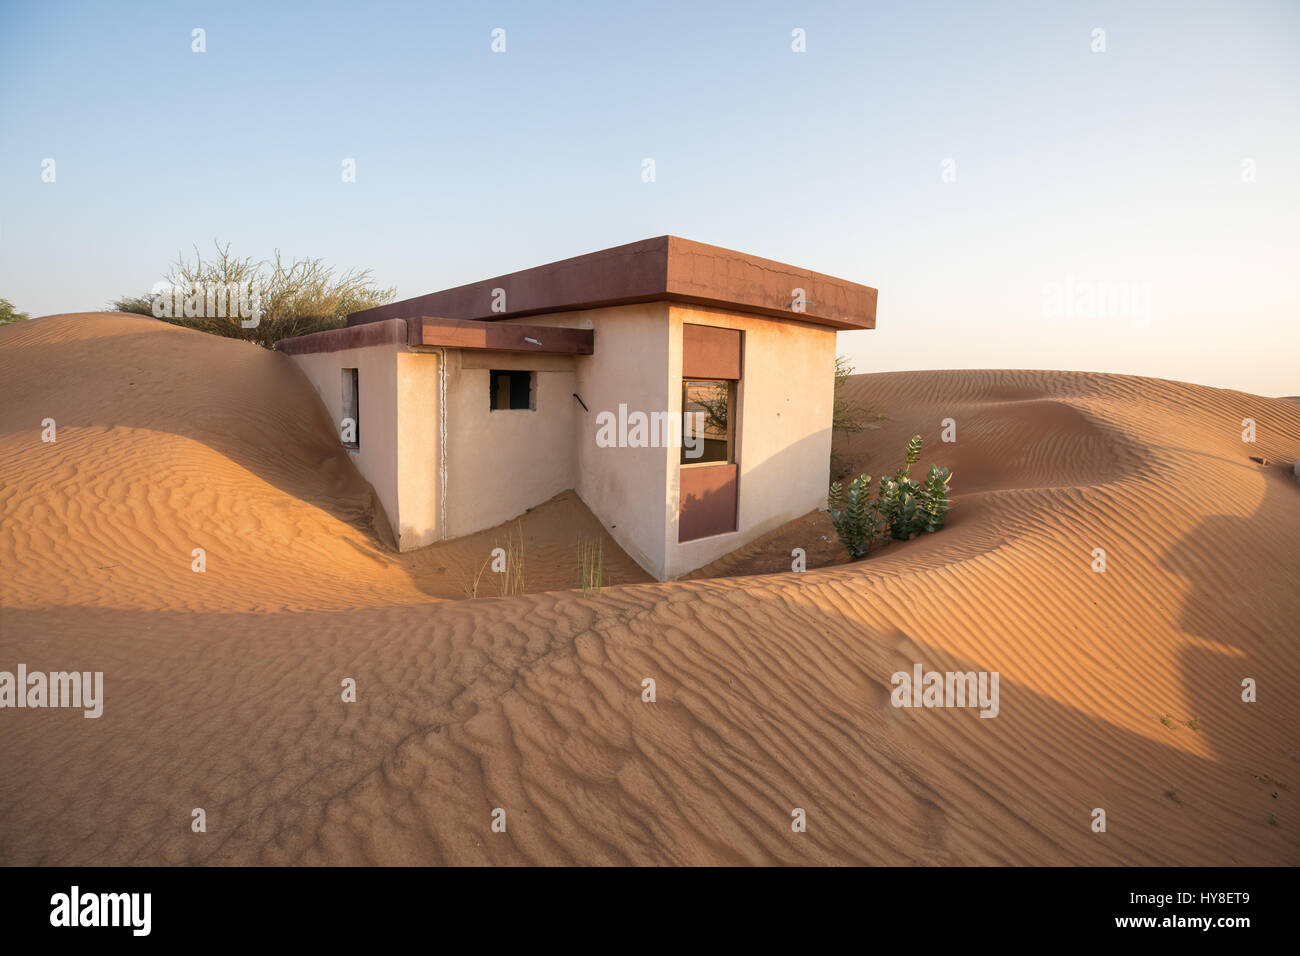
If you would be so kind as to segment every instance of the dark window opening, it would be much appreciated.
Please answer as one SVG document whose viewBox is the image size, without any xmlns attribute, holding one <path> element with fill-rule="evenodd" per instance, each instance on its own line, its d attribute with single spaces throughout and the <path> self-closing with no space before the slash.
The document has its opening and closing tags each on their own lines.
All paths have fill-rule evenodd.
<svg viewBox="0 0 1300 956">
<path fill-rule="evenodd" d="M 342 371 L 342 420 L 340 424 L 340 434 L 343 445 L 350 449 L 359 449 L 359 386 L 358 369 L 345 367 Z"/>
<path fill-rule="evenodd" d="M 536 408 L 534 389 L 534 373 L 527 371 L 501 370 L 490 370 L 490 410 L 524 410 Z"/>
<path fill-rule="evenodd" d="M 727 463 L 732 461 L 734 387 L 734 383 L 726 380 L 688 380 L 683 380 L 682 409 L 684 414 L 681 464 Z"/>
</svg>

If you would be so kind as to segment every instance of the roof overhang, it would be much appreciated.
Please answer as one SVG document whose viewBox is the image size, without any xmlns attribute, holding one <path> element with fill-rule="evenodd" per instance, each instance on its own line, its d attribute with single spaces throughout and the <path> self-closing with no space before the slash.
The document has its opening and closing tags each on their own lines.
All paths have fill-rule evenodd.
<svg viewBox="0 0 1300 956">
<path fill-rule="evenodd" d="M 348 317 L 349 327 L 399 318 L 434 316 L 478 322 L 664 300 L 806 322 L 842 330 L 875 328 L 877 289 L 731 250 L 670 236 L 661 236 L 357 312 Z M 802 312 L 796 308 L 797 290 L 802 290 Z"/>
<path fill-rule="evenodd" d="M 408 344 L 414 346 L 591 355 L 594 349 L 594 331 L 589 329 L 511 324 L 429 317 L 407 319 L 409 334 Z"/>
<path fill-rule="evenodd" d="M 276 349 L 290 355 L 324 353 L 377 346 L 439 347 L 446 348 L 590 355 L 594 350 L 594 331 L 586 329 L 499 323 L 422 316 L 382 320 L 283 339 L 276 343 Z"/>
<path fill-rule="evenodd" d="M 403 319 L 392 319 L 361 326 L 352 326 L 301 335 L 279 340 L 275 344 L 275 349 L 288 355 L 322 353 L 384 345 L 403 346 L 408 344 L 409 337 L 408 322 Z"/>
</svg>

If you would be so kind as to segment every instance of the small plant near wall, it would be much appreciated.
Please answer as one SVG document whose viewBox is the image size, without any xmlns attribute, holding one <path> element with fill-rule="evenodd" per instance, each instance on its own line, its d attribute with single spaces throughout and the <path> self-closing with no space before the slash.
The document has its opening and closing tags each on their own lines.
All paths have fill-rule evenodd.
<svg viewBox="0 0 1300 956">
<path fill-rule="evenodd" d="M 604 584 L 603 540 L 597 537 L 593 539 L 582 539 L 578 545 L 579 585 L 584 595 L 591 593 L 599 594 Z"/>
<path fill-rule="evenodd" d="M 515 528 L 506 530 L 506 540 L 504 548 L 497 548 L 505 553 L 504 568 L 499 572 L 500 576 L 498 580 L 501 596 L 521 595 L 526 592 L 525 574 L 524 535 L 521 521 L 517 521 Z M 514 533 L 517 532 L 517 541 Z"/>
<path fill-rule="evenodd" d="M 952 476 L 948 468 L 931 465 L 923 483 L 911 477 L 911 468 L 919 461 L 922 445 L 921 436 L 915 436 L 908 442 L 904 465 L 891 477 L 880 480 L 875 501 L 869 500 L 868 488 L 873 478 L 863 474 L 854 479 L 846 492 L 839 481 L 832 484 L 828 498 L 830 516 L 838 537 L 852 560 L 866 556 L 874 544 L 886 535 L 897 540 L 909 540 L 920 534 L 933 533 L 943 528 L 949 507 L 948 486 Z"/>
<path fill-rule="evenodd" d="M 852 480 L 845 494 L 840 481 L 833 482 L 830 490 L 829 501 L 830 516 L 839 540 L 853 560 L 866 556 L 879 535 L 881 523 L 878 504 L 869 500 L 869 488 L 872 478 L 864 474 Z"/>
</svg>

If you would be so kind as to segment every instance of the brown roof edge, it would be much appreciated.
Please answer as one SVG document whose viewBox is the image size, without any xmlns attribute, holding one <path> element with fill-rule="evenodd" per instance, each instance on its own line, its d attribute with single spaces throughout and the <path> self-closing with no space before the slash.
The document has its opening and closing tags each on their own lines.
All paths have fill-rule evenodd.
<svg viewBox="0 0 1300 956">
<path fill-rule="evenodd" d="M 279 340 L 275 344 L 275 349 L 290 355 L 328 352 L 382 345 L 408 345 L 410 338 L 407 319 L 396 318 L 377 322 L 306 334 Z"/>
<path fill-rule="evenodd" d="M 533 315 L 662 300 L 691 303 L 813 323 L 846 330 L 875 328 L 877 289 L 727 249 L 670 236 L 662 236 L 612 248 L 350 314 L 349 327 L 398 318 L 437 316 L 470 321 L 489 321 Z M 792 309 L 796 289 L 802 289 L 806 305 L 802 313 Z M 492 311 L 499 298 L 495 290 L 504 289 L 504 311 Z"/>
<path fill-rule="evenodd" d="M 714 246 L 669 236 L 668 299 L 716 305 L 773 317 L 784 317 L 846 330 L 875 328 L 878 291 L 874 288 L 794 266 Z M 795 311 L 797 290 L 801 290 L 802 311 Z"/>
<path fill-rule="evenodd" d="M 594 331 L 587 329 L 485 322 L 423 316 L 412 318 L 396 318 L 277 340 L 276 349 L 288 355 L 322 353 L 376 346 L 417 346 L 590 355 L 594 350 Z"/>
<path fill-rule="evenodd" d="M 488 323 L 480 321 L 450 319 L 434 317 L 420 317 L 406 320 L 410 328 L 410 344 L 435 347 L 481 349 L 509 351 L 591 355 L 594 350 L 594 331 L 589 329 L 529 325 L 510 323 Z"/>
</svg>

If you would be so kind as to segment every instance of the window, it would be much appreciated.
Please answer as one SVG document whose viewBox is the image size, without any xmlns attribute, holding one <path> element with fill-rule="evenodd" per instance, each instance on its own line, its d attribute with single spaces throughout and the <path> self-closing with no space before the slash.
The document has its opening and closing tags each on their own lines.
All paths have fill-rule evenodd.
<svg viewBox="0 0 1300 956">
<path fill-rule="evenodd" d="M 345 367 L 342 371 L 342 420 L 340 424 L 340 435 L 343 445 L 350 449 L 359 449 L 359 388 L 358 369 Z"/>
<path fill-rule="evenodd" d="M 489 370 L 490 390 L 490 409 L 494 411 L 499 410 L 524 410 L 536 408 L 534 383 L 534 373 L 529 371 L 499 370 Z"/>
<path fill-rule="evenodd" d="M 733 382 L 722 380 L 683 379 L 682 410 L 684 414 L 681 464 L 726 463 L 732 461 L 735 386 Z"/>
</svg>

